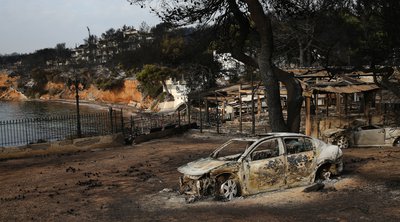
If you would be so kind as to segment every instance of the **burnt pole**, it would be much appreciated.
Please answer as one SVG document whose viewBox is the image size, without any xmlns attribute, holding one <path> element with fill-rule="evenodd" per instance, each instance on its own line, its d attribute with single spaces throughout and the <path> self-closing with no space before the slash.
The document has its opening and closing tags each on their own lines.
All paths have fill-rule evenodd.
<svg viewBox="0 0 400 222">
<path fill-rule="evenodd" d="M 252 123 L 251 132 L 252 135 L 255 135 L 255 104 L 254 99 L 255 93 L 254 82 L 253 75 L 254 75 L 252 71 L 251 74 L 251 89 L 252 87 L 251 94 L 252 92 L 251 97 L 251 103 L 252 105 L 251 110 L 252 116 L 251 114 L 252 119 Z"/>
<path fill-rule="evenodd" d="M 82 137 L 81 124 L 80 117 L 79 100 L 79 83 L 77 74 L 75 69 L 75 77 L 74 84 L 75 90 L 76 106 L 77 124 L 77 137 L 80 138 Z"/>
</svg>

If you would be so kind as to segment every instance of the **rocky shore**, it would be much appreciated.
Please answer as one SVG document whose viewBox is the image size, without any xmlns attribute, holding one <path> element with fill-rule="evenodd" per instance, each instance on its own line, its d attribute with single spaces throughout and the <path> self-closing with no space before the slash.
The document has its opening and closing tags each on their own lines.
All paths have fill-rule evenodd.
<svg viewBox="0 0 400 222">
<path fill-rule="evenodd" d="M 81 104 L 90 105 L 106 108 L 106 107 L 123 108 L 133 112 L 136 112 L 146 110 L 151 106 L 152 100 L 148 98 L 144 98 L 138 89 L 138 82 L 133 79 L 126 79 L 123 88 L 116 90 L 108 90 L 104 91 L 99 89 L 92 85 L 86 89 L 79 91 L 79 95 Z M 67 87 L 66 84 L 50 82 L 46 84 L 45 89 L 48 93 L 42 95 L 38 95 L 31 99 L 22 92 L 18 90 L 18 81 L 19 77 L 10 77 L 6 72 L 0 72 L 0 101 L 19 101 L 34 100 L 53 101 L 69 103 L 75 103 L 75 90 Z"/>
</svg>

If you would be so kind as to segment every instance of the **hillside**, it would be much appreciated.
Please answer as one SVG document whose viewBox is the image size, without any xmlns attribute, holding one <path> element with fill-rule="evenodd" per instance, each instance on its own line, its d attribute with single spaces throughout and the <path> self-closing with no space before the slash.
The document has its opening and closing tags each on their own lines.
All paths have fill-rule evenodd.
<svg viewBox="0 0 400 222">
<path fill-rule="evenodd" d="M 140 109 L 147 109 L 150 105 L 152 101 L 148 98 L 144 98 L 137 88 L 138 84 L 137 80 L 129 78 L 124 80 L 123 87 L 113 90 L 102 90 L 93 85 L 91 85 L 85 89 L 80 91 L 79 94 L 80 99 L 91 102 L 102 103 L 107 103 L 127 105 Z M 30 99 L 22 91 L 17 88 L 19 77 L 11 77 L 5 72 L 0 72 L 0 101 L 20 101 Z M 40 95 L 39 99 L 44 100 L 71 100 L 75 99 L 75 92 L 73 88 L 69 88 L 66 83 L 61 83 L 47 82 L 44 88 L 45 94 Z"/>
<path fill-rule="evenodd" d="M 10 77 L 6 74 L 8 73 L 0 72 L 0 101 L 20 101 L 25 100 L 28 98 L 26 96 L 17 90 L 17 82 L 19 78 L 20 77 Z"/>
</svg>

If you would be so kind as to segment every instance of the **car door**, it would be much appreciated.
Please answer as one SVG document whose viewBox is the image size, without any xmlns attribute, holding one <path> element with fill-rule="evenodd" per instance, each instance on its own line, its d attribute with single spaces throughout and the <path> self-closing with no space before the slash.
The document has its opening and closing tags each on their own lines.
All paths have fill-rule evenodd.
<svg viewBox="0 0 400 222">
<path fill-rule="evenodd" d="M 355 146 L 366 146 L 383 145 L 384 143 L 385 133 L 384 129 L 379 127 L 370 125 L 371 126 L 367 126 L 359 127 L 354 133 L 354 140 Z"/>
<path fill-rule="evenodd" d="M 247 191 L 249 194 L 265 191 L 278 189 L 285 186 L 285 159 L 282 144 L 279 139 L 275 138 L 271 138 L 261 142 L 248 154 L 244 161 L 244 167 L 245 177 L 244 175 Z"/>
<path fill-rule="evenodd" d="M 311 139 L 306 137 L 284 137 L 283 141 L 286 151 L 286 185 L 289 187 L 293 187 L 308 184 L 313 181 L 315 165 L 315 150 L 314 145 Z"/>
</svg>

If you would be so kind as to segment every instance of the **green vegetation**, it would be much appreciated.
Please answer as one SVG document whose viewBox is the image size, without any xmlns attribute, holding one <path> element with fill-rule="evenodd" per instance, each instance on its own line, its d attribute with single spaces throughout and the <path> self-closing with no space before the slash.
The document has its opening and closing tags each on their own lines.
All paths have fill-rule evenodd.
<svg viewBox="0 0 400 222">
<path fill-rule="evenodd" d="M 49 75 L 49 73 L 45 71 L 38 68 L 37 68 L 33 70 L 31 76 L 33 81 L 34 81 L 32 86 L 26 88 L 26 95 L 30 97 L 37 98 L 46 93 L 45 87 L 48 82 L 47 75 Z"/>
<path fill-rule="evenodd" d="M 169 78 L 173 78 L 177 75 L 176 71 L 166 67 L 162 67 L 155 65 L 145 65 L 142 70 L 141 72 L 137 73 L 136 78 L 140 83 L 139 90 L 141 90 L 144 94 L 149 96 L 153 98 L 155 98 L 162 93 L 163 86 L 167 89 L 165 81 Z M 166 93 L 169 94 L 169 92 Z"/>
</svg>

